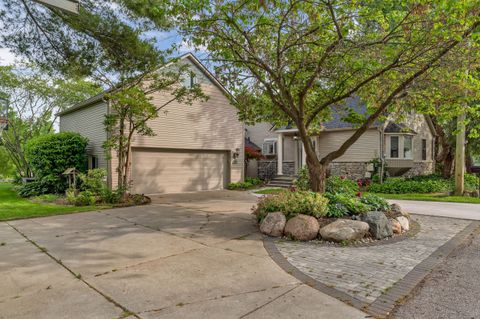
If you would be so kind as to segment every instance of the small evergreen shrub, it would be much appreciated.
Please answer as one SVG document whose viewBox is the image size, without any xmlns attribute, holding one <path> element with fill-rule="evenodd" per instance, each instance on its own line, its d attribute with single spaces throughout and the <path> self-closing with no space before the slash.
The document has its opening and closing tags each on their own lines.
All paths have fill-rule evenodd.
<svg viewBox="0 0 480 319">
<path fill-rule="evenodd" d="M 263 181 L 257 178 L 246 177 L 245 180 L 245 182 L 229 183 L 226 187 L 230 190 L 238 190 L 240 189 L 245 190 L 261 184 L 262 182 Z"/>
<path fill-rule="evenodd" d="M 64 192 L 67 187 L 67 183 L 66 178 L 61 174 L 68 168 L 75 168 L 80 171 L 85 171 L 86 167 L 86 148 L 89 141 L 78 133 L 66 132 L 52 134 L 47 134 L 33 139 L 28 142 L 25 148 L 25 153 L 28 161 L 36 178 L 35 182 L 28 183 L 19 187 L 19 195 L 23 197 L 28 197 L 51 193 L 56 194 Z"/>
</svg>

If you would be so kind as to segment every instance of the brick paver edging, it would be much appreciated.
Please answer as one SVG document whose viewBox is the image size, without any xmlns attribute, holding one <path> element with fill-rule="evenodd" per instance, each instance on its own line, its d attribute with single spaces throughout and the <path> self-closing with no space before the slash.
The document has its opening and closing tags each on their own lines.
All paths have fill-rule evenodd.
<svg viewBox="0 0 480 319">
<path fill-rule="evenodd" d="M 265 248 L 273 260 L 285 271 L 304 283 L 324 293 L 340 300 L 377 318 L 386 318 L 397 304 L 407 297 L 418 284 L 439 264 L 472 233 L 480 226 L 480 221 L 474 221 L 466 227 L 452 238 L 436 250 L 428 257 L 415 266 L 409 273 L 373 302 L 369 304 L 334 288 L 326 285 L 307 275 L 291 264 L 279 251 L 275 244 L 276 239 L 271 237 L 265 236 L 263 242 Z"/>
</svg>

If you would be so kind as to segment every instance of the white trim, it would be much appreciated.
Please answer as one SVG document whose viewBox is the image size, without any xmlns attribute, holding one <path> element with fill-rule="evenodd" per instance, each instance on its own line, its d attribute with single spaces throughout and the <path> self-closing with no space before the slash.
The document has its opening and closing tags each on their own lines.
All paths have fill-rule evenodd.
<svg viewBox="0 0 480 319">
<path fill-rule="evenodd" d="M 294 129 L 280 129 L 274 131 L 277 133 L 283 133 L 298 132 L 298 129 L 296 128 L 292 128 Z"/>
<path fill-rule="evenodd" d="M 78 14 L 79 14 L 79 5 L 78 1 L 66 0 L 35 0 L 35 1 L 46 5 L 52 7 L 56 8 L 73 13 Z"/>
</svg>

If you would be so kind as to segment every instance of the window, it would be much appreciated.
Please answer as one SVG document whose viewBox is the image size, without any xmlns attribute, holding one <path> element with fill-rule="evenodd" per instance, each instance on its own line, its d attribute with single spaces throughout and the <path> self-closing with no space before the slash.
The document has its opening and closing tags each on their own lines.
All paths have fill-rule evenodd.
<svg viewBox="0 0 480 319">
<path fill-rule="evenodd" d="M 98 168 L 98 157 L 92 155 L 90 156 L 89 157 L 89 169 L 94 169 Z"/>
<path fill-rule="evenodd" d="M 422 160 L 427 160 L 427 141 L 426 139 L 422 139 Z"/>
<path fill-rule="evenodd" d="M 191 72 L 187 74 L 186 74 L 183 79 L 182 85 L 187 88 L 192 88 L 196 83 L 196 77 L 195 73 Z"/>
<path fill-rule="evenodd" d="M 277 151 L 276 153 L 277 143 L 275 139 L 274 141 L 273 139 L 271 140 L 264 140 L 264 142 L 262 145 L 262 154 L 265 155 L 276 155 Z"/>
<path fill-rule="evenodd" d="M 404 158 L 407 159 L 412 159 L 412 137 L 410 136 L 405 136 L 404 139 Z"/>
<path fill-rule="evenodd" d="M 397 136 L 391 136 L 390 139 L 390 158 L 398 158 L 399 156 L 399 137 Z"/>
</svg>

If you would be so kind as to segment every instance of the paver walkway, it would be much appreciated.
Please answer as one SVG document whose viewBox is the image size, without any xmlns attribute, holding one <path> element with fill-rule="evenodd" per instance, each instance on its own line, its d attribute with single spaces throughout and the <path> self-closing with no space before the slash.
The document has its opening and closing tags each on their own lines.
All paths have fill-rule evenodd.
<svg viewBox="0 0 480 319">
<path fill-rule="evenodd" d="M 400 280 L 418 264 L 468 225 L 469 221 L 426 216 L 416 216 L 412 217 L 421 225 L 421 231 L 416 236 L 396 243 L 364 247 L 335 247 L 287 241 L 276 241 L 277 248 L 287 259 L 292 265 L 311 277 L 327 285 L 350 295 L 365 303 L 371 303 Z"/>
<path fill-rule="evenodd" d="M 175 318 L 207 318 L 211 319 L 248 318 L 306 318 L 345 319 L 366 318 L 364 313 L 306 285 L 285 272 L 272 261 L 263 247 L 262 238 L 250 212 L 256 198 L 245 193 L 224 191 L 204 193 L 156 197 L 152 205 L 0 223 L 0 319 L 50 319 Z"/>
<path fill-rule="evenodd" d="M 389 200 L 390 203 L 396 203 L 400 205 L 404 210 L 414 214 L 438 216 L 446 217 L 467 219 L 474 220 L 480 220 L 480 204 L 459 203 L 443 202 L 421 201 L 399 200 Z"/>
</svg>

